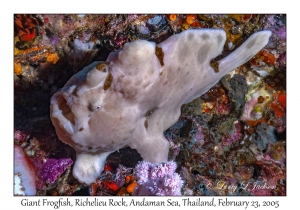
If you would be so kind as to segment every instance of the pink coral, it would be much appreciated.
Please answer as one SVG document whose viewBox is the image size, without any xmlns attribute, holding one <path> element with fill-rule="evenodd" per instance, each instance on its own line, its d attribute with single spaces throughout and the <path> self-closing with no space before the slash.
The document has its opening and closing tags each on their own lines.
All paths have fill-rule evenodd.
<svg viewBox="0 0 300 210">
<path fill-rule="evenodd" d="M 134 168 L 134 173 L 137 178 L 139 186 L 134 193 L 137 195 L 181 195 L 181 190 L 183 182 L 179 174 L 175 173 L 177 165 L 174 161 L 170 161 L 157 164 L 153 164 L 149 162 L 143 161 Z"/>
<path fill-rule="evenodd" d="M 135 174 L 138 178 L 140 183 L 144 183 L 147 182 L 149 175 L 149 168 L 153 166 L 152 165 L 151 163 L 146 161 L 143 161 L 139 163 L 135 168 Z"/>
<path fill-rule="evenodd" d="M 14 134 L 14 138 L 16 141 L 23 142 L 27 140 L 29 135 L 28 134 L 24 132 L 19 130 L 15 130 Z"/>
</svg>

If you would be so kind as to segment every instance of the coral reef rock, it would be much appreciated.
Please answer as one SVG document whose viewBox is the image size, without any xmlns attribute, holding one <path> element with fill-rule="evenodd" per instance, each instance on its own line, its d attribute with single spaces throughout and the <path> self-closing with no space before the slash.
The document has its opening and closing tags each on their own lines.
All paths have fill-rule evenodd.
<svg viewBox="0 0 300 210">
<path fill-rule="evenodd" d="M 73 173 L 78 180 L 85 183 L 91 183 L 98 177 L 103 169 L 106 158 L 111 153 L 127 145 L 140 153 L 144 160 L 156 163 L 167 161 L 169 145 L 162 132 L 173 125 L 179 118 L 181 105 L 187 103 L 200 96 L 217 83 L 224 75 L 248 61 L 266 45 L 271 35 L 271 31 L 263 31 L 255 33 L 230 55 L 218 61 L 211 61 L 221 54 L 226 38 L 226 33 L 219 29 L 191 29 L 172 36 L 159 44 L 143 40 L 138 40 L 124 45 L 123 49 L 109 54 L 106 62 L 94 62 L 73 76 L 62 89 L 55 93 L 51 100 L 51 119 L 60 140 L 72 146 L 77 151 L 77 159 L 74 166 Z"/>
</svg>

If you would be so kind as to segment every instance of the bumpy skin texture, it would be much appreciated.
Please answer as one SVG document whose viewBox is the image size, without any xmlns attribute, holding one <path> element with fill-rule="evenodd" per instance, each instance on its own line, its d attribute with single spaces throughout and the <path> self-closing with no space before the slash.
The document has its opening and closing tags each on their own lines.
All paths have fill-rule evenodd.
<svg viewBox="0 0 300 210">
<path fill-rule="evenodd" d="M 145 160 L 155 163 L 167 161 L 169 145 L 162 132 L 175 123 L 179 118 L 181 105 L 190 101 L 202 95 L 230 71 L 246 62 L 267 44 L 271 32 L 267 31 L 259 32 L 253 35 L 241 46 L 227 57 L 219 61 L 219 71 L 217 72 L 210 67 L 210 61 L 221 53 L 227 36 L 223 30 L 215 29 L 199 29 L 197 30 L 189 30 L 172 36 L 158 45 L 152 42 L 140 40 L 125 44 L 122 50 L 111 53 L 105 62 L 94 62 L 73 76 L 60 91 L 54 94 L 51 100 L 51 118 L 59 139 L 73 147 L 77 152 L 77 159 L 74 166 L 73 173 L 78 180 L 88 184 L 94 181 L 103 169 L 106 158 L 109 154 L 127 145 L 137 150 Z"/>
</svg>

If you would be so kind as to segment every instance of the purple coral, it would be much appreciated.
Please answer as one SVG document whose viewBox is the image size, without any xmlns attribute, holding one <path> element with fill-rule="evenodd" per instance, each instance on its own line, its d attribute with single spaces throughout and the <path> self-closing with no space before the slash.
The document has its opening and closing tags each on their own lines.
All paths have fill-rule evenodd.
<svg viewBox="0 0 300 210">
<path fill-rule="evenodd" d="M 54 183 L 67 168 L 68 167 L 73 164 L 73 162 L 70 158 L 66 158 L 58 159 L 48 158 L 44 161 L 43 162 L 39 159 L 36 158 L 34 161 L 36 168 L 38 180 L 37 183 L 37 188 L 41 190 L 45 189 L 45 184 L 50 184 Z"/>
<path fill-rule="evenodd" d="M 134 172 L 136 177 L 139 185 L 135 192 L 136 195 L 163 195 L 167 196 L 172 195 L 181 195 L 181 189 L 183 185 L 183 182 L 179 174 L 175 173 L 177 165 L 174 161 L 170 161 L 157 164 L 153 164 L 146 161 L 142 161 L 135 167 Z"/>
<path fill-rule="evenodd" d="M 286 27 L 282 26 L 284 27 L 280 27 L 278 30 L 274 31 L 276 35 L 277 34 L 280 38 L 281 40 L 286 41 Z"/>
</svg>

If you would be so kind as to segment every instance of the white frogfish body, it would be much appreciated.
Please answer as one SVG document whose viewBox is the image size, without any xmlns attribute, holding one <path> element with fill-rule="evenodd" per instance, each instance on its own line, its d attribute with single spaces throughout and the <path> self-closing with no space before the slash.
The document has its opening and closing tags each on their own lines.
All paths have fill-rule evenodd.
<svg viewBox="0 0 300 210">
<path fill-rule="evenodd" d="M 187 103 L 203 94 L 213 86 L 225 75 L 246 62 L 267 44 L 271 33 L 270 31 L 263 31 L 255 33 L 238 48 L 228 56 L 217 62 L 213 69 L 210 64 L 212 59 L 221 54 L 226 38 L 225 31 L 218 29 L 192 29 L 172 36 L 159 44 L 143 40 L 139 40 L 125 44 L 122 50 L 110 54 L 105 62 L 94 62 L 70 78 L 64 87 L 54 94 L 51 100 L 51 119 L 60 140 L 73 147 L 78 152 L 73 171 L 74 176 L 80 181 L 88 184 L 94 182 L 103 169 L 106 158 L 111 153 L 125 146 L 136 149 L 145 160 L 155 163 L 167 161 L 169 145 L 162 132 L 173 125 L 179 118 L 181 105 Z"/>
</svg>

